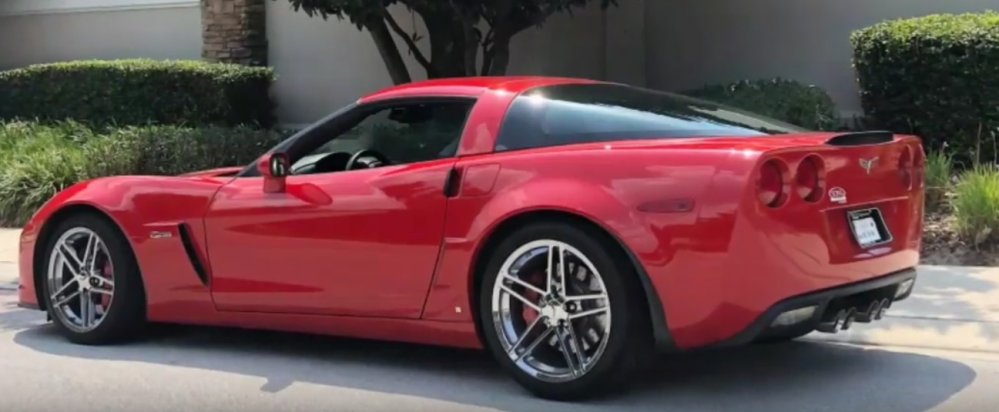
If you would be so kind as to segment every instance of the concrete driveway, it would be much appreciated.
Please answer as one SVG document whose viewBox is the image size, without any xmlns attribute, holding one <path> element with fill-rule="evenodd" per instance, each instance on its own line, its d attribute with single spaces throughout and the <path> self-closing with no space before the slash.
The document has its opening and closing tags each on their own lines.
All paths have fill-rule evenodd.
<svg viewBox="0 0 999 412">
<path fill-rule="evenodd" d="M 142 342 L 110 347 L 89 347 L 70 344 L 56 334 L 40 313 L 15 308 L 13 291 L 0 292 L 0 411 L 72 410 L 77 412 L 210 410 L 217 411 L 275 410 L 288 411 L 445 411 L 484 410 L 581 412 L 614 409 L 641 411 L 856 411 L 992 410 L 999 401 L 999 356 L 990 353 L 844 345 L 814 341 L 756 346 L 666 357 L 641 376 L 629 393 L 587 404 L 553 403 L 532 398 L 506 377 L 484 353 L 420 346 L 273 333 L 203 328 L 162 327 Z"/>
<path fill-rule="evenodd" d="M 263 332 L 187 327 L 159 327 L 143 342 L 111 347 L 91 347 L 71 345 L 57 335 L 41 313 L 15 308 L 16 263 L 0 261 L 0 411 L 41 411 L 69 409 L 79 412 L 129 410 L 162 411 L 191 410 L 365 410 L 448 411 L 453 410 L 580 411 L 622 408 L 653 411 L 680 410 L 807 411 L 875 410 L 879 411 L 994 410 L 999 401 L 999 268 L 921 267 L 916 289 L 909 299 L 894 306 L 884 321 L 832 335 L 816 333 L 794 343 L 755 346 L 665 357 L 648 370 L 626 395 L 585 404 L 552 403 L 531 398 L 510 380 L 483 353 L 421 346 Z"/>
</svg>

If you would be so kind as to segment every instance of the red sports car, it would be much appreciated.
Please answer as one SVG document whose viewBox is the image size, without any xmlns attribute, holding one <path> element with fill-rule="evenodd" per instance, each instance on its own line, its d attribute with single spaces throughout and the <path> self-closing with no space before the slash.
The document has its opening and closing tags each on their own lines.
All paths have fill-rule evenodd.
<svg viewBox="0 0 999 412">
<path fill-rule="evenodd" d="M 596 394 L 619 385 L 654 352 L 791 339 L 816 330 L 830 332 L 879 319 L 892 302 L 908 297 L 915 280 L 923 212 L 924 153 L 918 138 L 883 132 L 844 133 L 814 132 L 709 102 L 618 84 L 565 78 L 510 77 L 437 80 L 398 86 L 366 97 L 288 138 L 251 165 L 170 177 L 122 176 L 87 181 L 68 188 L 46 203 L 24 228 L 20 246 L 20 301 L 22 306 L 46 310 L 56 326 L 72 342 L 101 345 L 135 337 L 146 322 L 235 326 L 487 349 L 518 382 L 540 397 L 567 399 Z"/>
</svg>

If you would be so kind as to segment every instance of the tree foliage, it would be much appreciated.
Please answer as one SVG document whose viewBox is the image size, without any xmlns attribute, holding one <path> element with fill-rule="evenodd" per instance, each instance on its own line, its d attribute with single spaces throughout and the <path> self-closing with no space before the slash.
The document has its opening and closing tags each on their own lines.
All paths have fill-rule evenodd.
<svg viewBox="0 0 999 412">
<path fill-rule="evenodd" d="M 348 20 L 359 28 L 370 33 L 395 84 L 408 83 L 411 78 L 393 36 L 398 36 L 419 65 L 425 70 L 428 78 L 457 77 L 480 75 L 505 75 L 509 63 L 511 39 L 528 28 L 540 26 L 552 15 L 583 7 L 590 3 L 598 3 L 603 9 L 616 4 L 616 0 L 289 0 L 296 11 L 303 11 L 312 17 L 317 16 L 327 19 L 332 16 L 342 20 Z M 403 6 L 425 23 L 429 51 L 426 55 L 417 45 L 424 37 L 415 31 L 407 32 L 389 11 L 390 6 Z"/>
</svg>

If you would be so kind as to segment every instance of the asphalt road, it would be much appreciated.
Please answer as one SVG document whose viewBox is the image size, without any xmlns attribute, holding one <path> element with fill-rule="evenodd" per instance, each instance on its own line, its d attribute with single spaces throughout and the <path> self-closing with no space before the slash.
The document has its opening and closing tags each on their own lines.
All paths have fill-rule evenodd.
<svg viewBox="0 0 999 412">
<path fill-rule="evenodd" d="M 588 404 L 554 403 L 531 398 L 502 373 L 484 353 L 421 346 L 226 329 L 163 327 L 141 342 L 112 347 L 75 346 L 60 338 L 40 313 L 16 308 L 14 292 L 0 289 L 0 412 L 70 410 L 75 412 L 132 410 L 139 411 L 245 411 L 270 410 L 293 411 L 454 411 L 465 410 L 564 411 L 584 412 L 620 408 L 638 411 L 700 410 L 711 411 L 852 411 L 997 410 L 999 398 L 999 355 L 982 352 L 919 352 L 812 342 L 768 345 L 667 357 L 639 378 L 631 392 Z"/>
</svg>

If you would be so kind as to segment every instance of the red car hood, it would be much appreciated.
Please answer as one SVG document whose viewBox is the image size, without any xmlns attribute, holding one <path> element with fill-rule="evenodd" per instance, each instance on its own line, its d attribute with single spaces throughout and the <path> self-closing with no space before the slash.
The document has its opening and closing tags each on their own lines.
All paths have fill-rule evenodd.
<svg viewBox="0 0 999 412">
<path fill-rule="evenodd" d="M 223 177 L 234 176 L 245 168 L 241 166 L 234 166 L 232 167 L 225 167 L 198 171 L 182 174 L 179 176 L 192 177 Z"/>
</svg>

